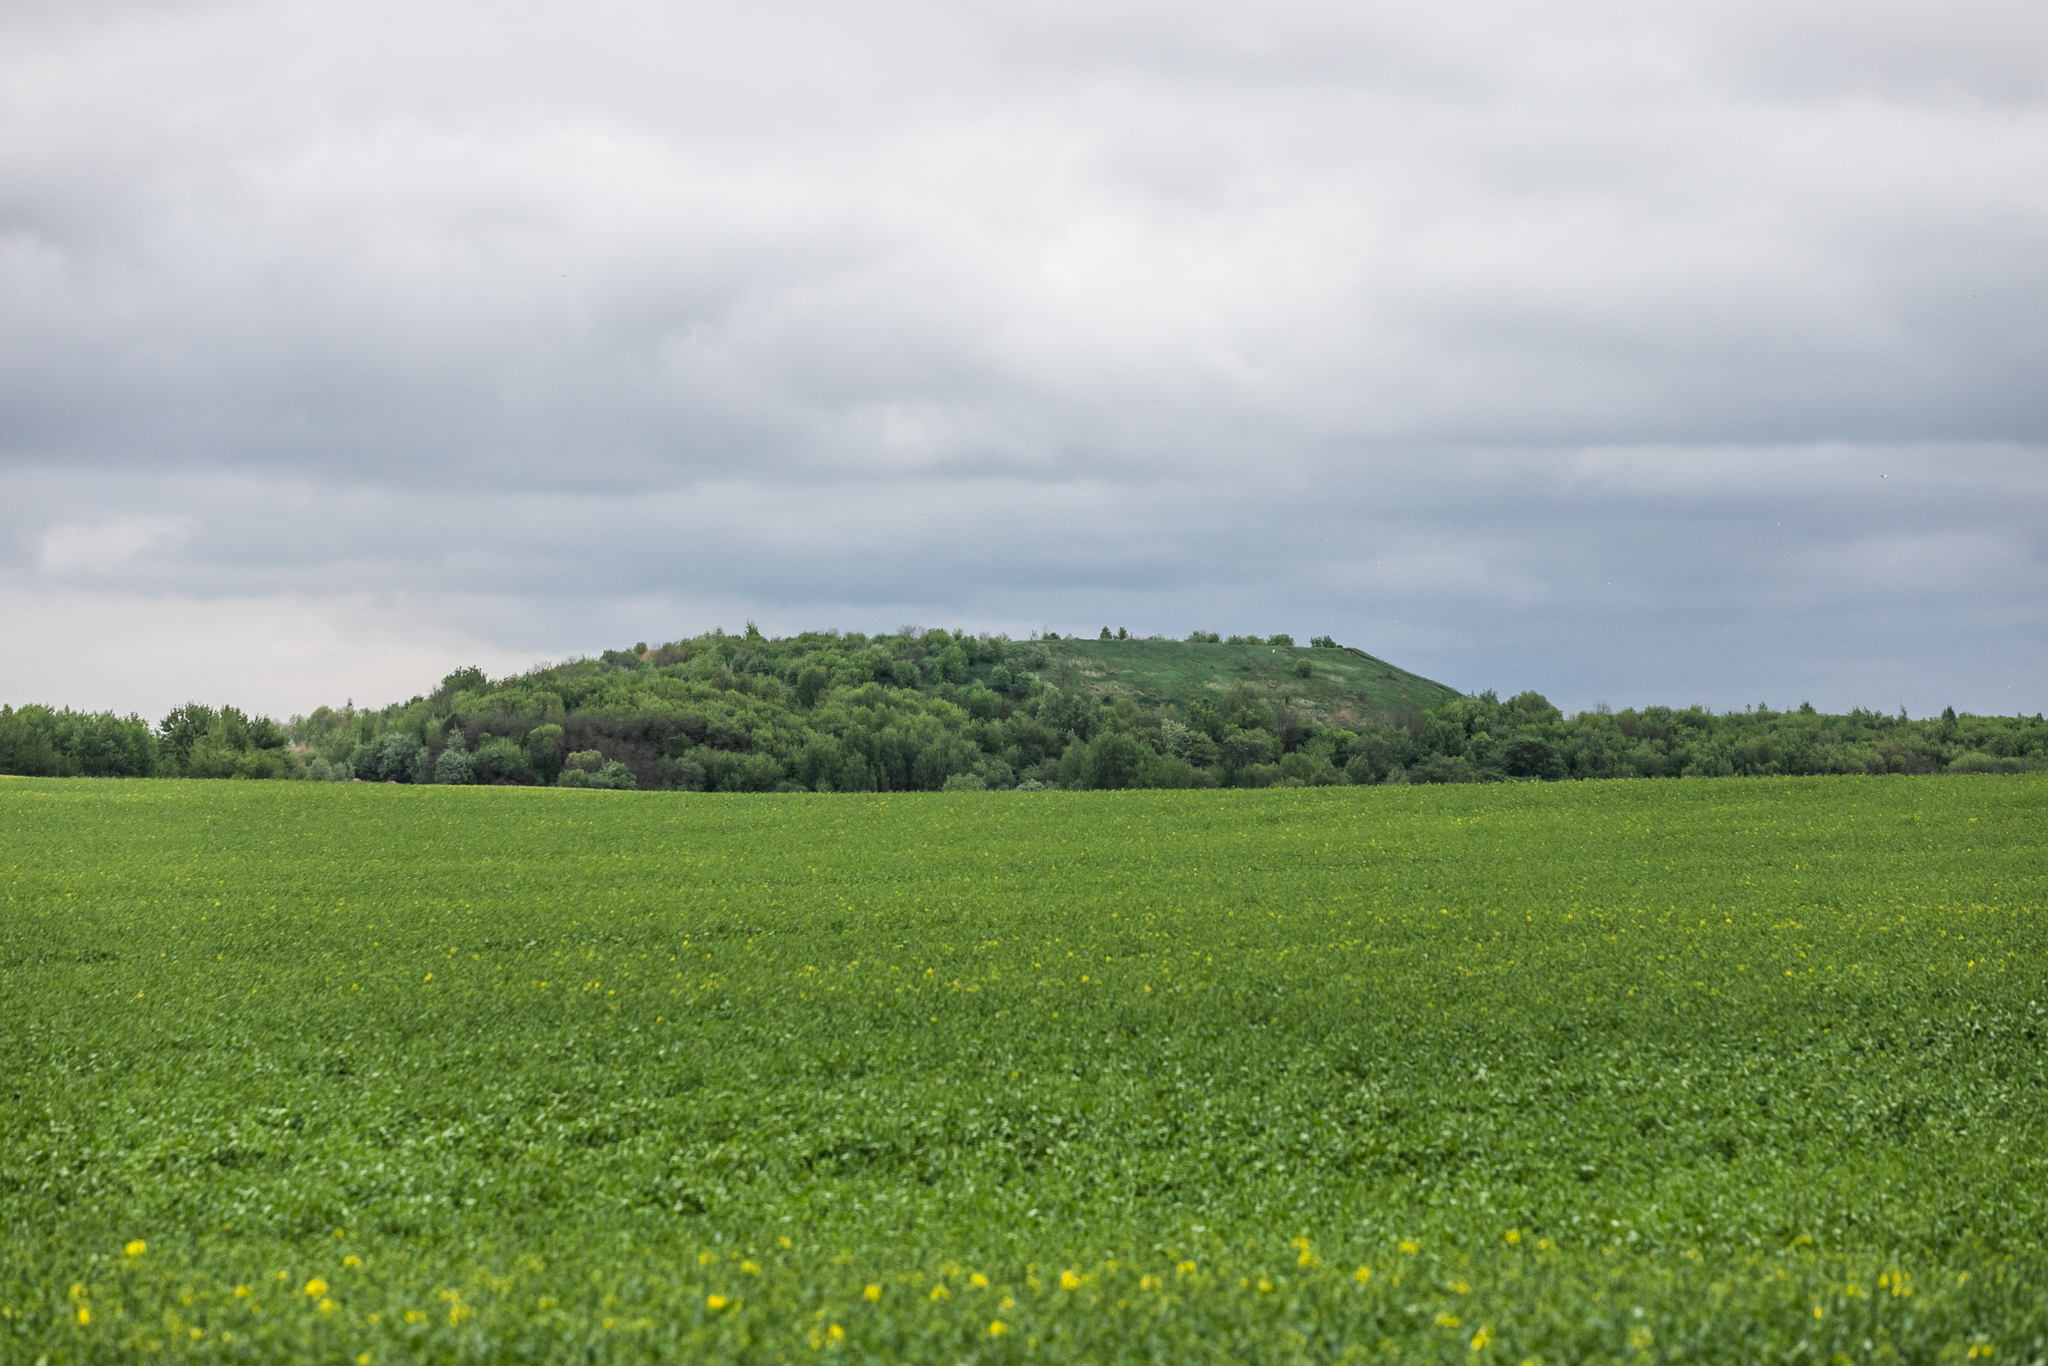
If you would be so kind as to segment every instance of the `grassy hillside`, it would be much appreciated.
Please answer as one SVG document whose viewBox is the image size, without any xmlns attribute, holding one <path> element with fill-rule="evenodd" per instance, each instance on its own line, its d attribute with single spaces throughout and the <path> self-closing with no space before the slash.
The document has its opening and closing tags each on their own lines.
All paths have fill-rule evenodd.
<svg viewBox="0 0 2048 1366">
<path fill-rule="evenodd" d="M 424 1363 L 1098 1363 L 1911 1363 L 2038 1362 L 2048 1333 L 2048 1027 L 2042 776 L 1343 787 L 1265 791 L 745 796 L 366 784 L 0 779 L 7 887 L 1 919 L 0 1361 Z"/>
<path fill-rule="evenodd" d="M 1356 648 L 1322 648 L 1153 640 L 1064 640 L 1040 642 L 1048 661 L 1039 674 L 1062 688 L 1110 698 L 1129 696 L 1141 706 L 1185 705 L 1196 697 L 1219 698 L 1242 683 L 1318 724 L 1353 726 L 1396 718 L 1411 718 L 1459 695 L 1458 690 L 1402 669 Z M 1303 661 L 1311 667 L 1308 678 L 1297 676 Z"/>
</svg>

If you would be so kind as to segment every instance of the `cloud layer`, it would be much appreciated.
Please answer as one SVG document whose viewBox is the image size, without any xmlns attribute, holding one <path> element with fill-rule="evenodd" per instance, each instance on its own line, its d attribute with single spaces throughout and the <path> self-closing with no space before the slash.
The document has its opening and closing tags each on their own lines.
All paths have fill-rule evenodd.
<svg viewBox="0 0 2048 1366">
<path fill-rule="evenodd" d="M 247 4 L 13 6 L 0 22 L 0 430 L 0 627 L 27 647 L 0 661 L 0 695 L 159 710 L 201 691 L 283 711 L 412 693 L 470 657 L 495 667 L 756 618 L 768 629 L 929 625 L 1331 633 L 1463 688 L 1539 686 L 1567 706 L 1648 701 L 2040 709 L 2046 675 L 2048 240 L 2047 14 L 2025 5 L 1620 5 L 1059 5 Z"/>
</svg>

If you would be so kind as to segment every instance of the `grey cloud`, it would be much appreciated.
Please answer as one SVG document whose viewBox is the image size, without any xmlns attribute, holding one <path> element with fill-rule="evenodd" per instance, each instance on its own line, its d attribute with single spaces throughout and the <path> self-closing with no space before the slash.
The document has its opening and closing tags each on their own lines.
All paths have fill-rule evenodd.
<svg viewBox="0 0 2048 1366">
<path fill-rule="evenodd" d="M 1858 688 L 1998 699 L 2042 659 L 2041 453 L 2048 444 L 2048 204 L 2036 169 L 2048 122 L 2037 8 L 1724 4 L 1322 5 L 659 6 L 619 0 L 587 6 L 221 4 L 10 7 L 0 42 L 0 463 L 16 495 L 0 513 L 7 592 L 204 603 L 371 601 L 410 651 L 458 616 L 479 646 L 524 659 L 661 633 L 641 616 L 884 626 L 906 617 L 1016 630 L 1121 612 L 1148 629 L 1333 630 L 1452 683 L 1734 702 L 1770 679 L 1809 679 L 1818 703 L 1887 702 Z M 1917 492 L 1893 497 L 1868 477 L 1889 470 Z"/>
</svg>

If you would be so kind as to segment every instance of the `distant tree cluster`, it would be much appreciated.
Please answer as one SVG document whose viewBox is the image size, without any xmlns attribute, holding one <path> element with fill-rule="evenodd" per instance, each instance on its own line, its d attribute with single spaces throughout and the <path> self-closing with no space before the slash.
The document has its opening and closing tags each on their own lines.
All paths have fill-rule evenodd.
<svg viewBox="0 0 2048 1366">
<path fill-rule="evenodd" d="M 194 702 L 174 711 L 155 729 L 139 716 L 77 712 L 40 706 L 0 707 L 0 773 L 40 776 L 245 778 L 296 778 L 305 776 L 305 765 L 293 748 L 286 728 L 266 717 L 250 717 L 232 706 L 215 709 Z"/>
<path fill-rule="evenodd" d="M 1491 692 L 1369 722 L 1321 725 L 1247 681 L 1175 707 L 1062 687 L 1045 643 L 910 627 L 889 635 L 814 633 L 770 640 L 750 625 L 743 635 L 717 631 L 650 649 L 643 643 L 493 681 L 477 668 L 451 672 L 432 693 L 377 710 L 320 708 L 287 724 L 191 703 L 152 728 L 139 717 L 0 707 L 0 772 L 56 775 L 230 777 L 741 792 L 833 792 L 1298 786 L 1829 773 L 2022 773 L 2048 763 L 2048 726 L 2041 719 L 1956 716 L 1921 721 L 1859 710 L 1840 717 L 1757 706 L 1736 714 L 1661 707 L 1566 716 L 1533 691 L 1503 701 Z M 1196 631 L 1187 642 L 1295 649 L 1290 635 L 1228 638 Z M 1313 676 L 1317 650 L 1340 648 L 1321 635 L 1292 662 L 1295 676 Z"/>
</svg>

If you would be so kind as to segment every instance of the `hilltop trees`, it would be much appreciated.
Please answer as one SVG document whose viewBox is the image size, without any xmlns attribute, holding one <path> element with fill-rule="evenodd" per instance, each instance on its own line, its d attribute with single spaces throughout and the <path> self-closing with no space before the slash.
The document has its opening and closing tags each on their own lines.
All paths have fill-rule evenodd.
<svg viewBox="0 0 2048 1366">
<path fill-rule="evenodd" d="M 564 662 L 495 681 L 474 667 L 450 672 L 431 693 L 377 710 L 321 707 L 289 724 L 195 703 L 175 709 L 154 729 L 137 717 L 0 706 L 0 771 L 22 774 L 326 779 L 428 784 L 533 784 L 745 793 L 804 791 L 845 793 L 1070 788 L 1307 786 L 1817 773 L 2018 773 L 2048 763 L 2048 722 L 1947 713 L 1928 722 L 1860 709 L 1841 717 L 1755 706 L 1735 714 L 1662 707 L 1565 715 L 1540 694 L 1456 696 L 1429 710 L 1332 722 L 1311 718 L 1291 681 L 1329 637 L 1296 652 L 1283 632 L 1257 642 L 1267 683 L 1248 682 L 1219 650 L 1216 673 L 1204 678 L 1207 649 L 1185 650 L 1196 683 L 1184 705 L 1152 705 L 1074 665 L 1075 649 L 1123 659 L 1124 646 L 1067 645 L 908 627 L 892 634 L 706 635 Z M 1212 633 L 1195 632 L 1188 646 L 1228 645 Z"/>
</svg>

